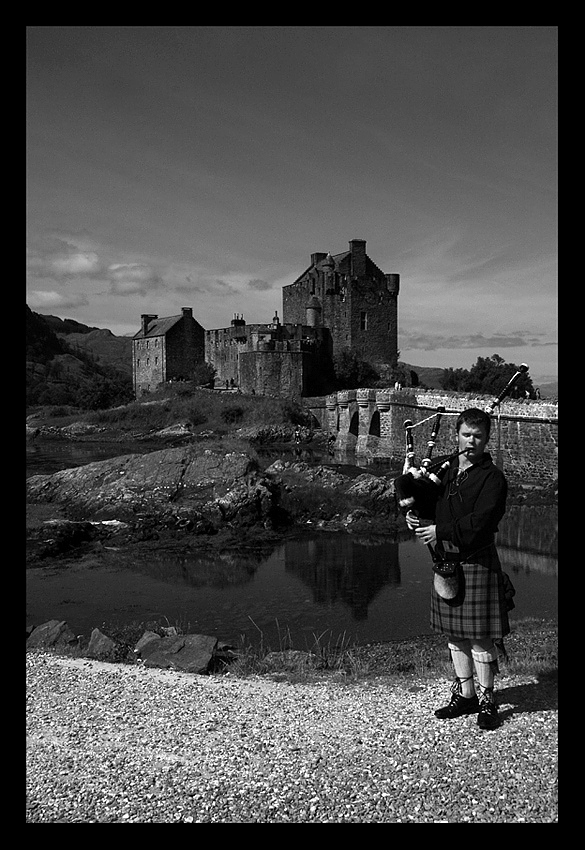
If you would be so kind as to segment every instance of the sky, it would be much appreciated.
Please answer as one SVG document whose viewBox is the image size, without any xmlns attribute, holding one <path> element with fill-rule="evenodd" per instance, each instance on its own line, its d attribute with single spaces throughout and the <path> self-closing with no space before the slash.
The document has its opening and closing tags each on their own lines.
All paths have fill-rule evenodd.
<svg viewBox="0 0 585 850">
<path fill-rule="evenodd" d="M 276 310 L 282 318 L 282 289 L 306 270 L 313 252 L 347 252 L 351 239 L 365 239 L 367 254 L 383 272 L 400 274 L 398 309 L 400 360 L 414 365 L 470 369 L 479 358 L 498 354 L 507 362 L 529 364 L 531 378 L 541 382 L 557 379 L 557 27 L 461 27 L 441 26 L 291 27 L 27 26 L 27 305 L 35 312 L 67 318 L 123 336 L 138 332 L 142 313 L 172 316 L 189 306 L 204 329 L 228 327 L 235 314 L 252 323 L 270 322 Z"/>
</svg>

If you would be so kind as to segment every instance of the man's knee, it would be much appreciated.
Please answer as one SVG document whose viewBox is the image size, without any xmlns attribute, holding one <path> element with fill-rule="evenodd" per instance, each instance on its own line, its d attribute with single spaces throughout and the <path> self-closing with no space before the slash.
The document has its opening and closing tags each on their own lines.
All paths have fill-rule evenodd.
<svg viewBox="0 0 585 850">
<path fill-rule="evenodd" d="M 497 660 L 498 652 L 496 647 L 492 639 L 487 639 L 482 641 L 475 641 L 472 643 L 471 650 L 473 660 L 479 663 L 490 663 Z"/>
</svg>

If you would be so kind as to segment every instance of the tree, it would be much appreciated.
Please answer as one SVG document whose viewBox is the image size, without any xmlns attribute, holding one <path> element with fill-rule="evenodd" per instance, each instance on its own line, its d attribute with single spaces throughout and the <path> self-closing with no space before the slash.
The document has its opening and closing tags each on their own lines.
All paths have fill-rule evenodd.
<svg viewBox="0 0 585 850">
<path fill-rule="evenodd" d="M 446 390 L 478 393 L 497 396 L 512 377 L 518 370 L 518 366 L 513 363 L 506 363 L 501 356 L 495 354 L 488 358 L 479 357 L 470 370 L 449 368 L 444 370 L 441 381 L 441 387 Z M 530 398 L 536 398 L 532 381 L 528 374 L 522 374 L 511 391 L 511 397 L 525 397 L 527 392 Z"/>
<path fill-rule="evenodd" d="M 342 348 L 334 358 L 334 367 L 336 384 L 338 389 L 352 389 L 372 385 L 379 379 L 379 375 L 374 368 L 369 362 L 362 360 L 354 350 L 347 348 Z"/>
<path fill-rule="evenodd" d="M 198 386 L 209 386 L 213 388 L 216 372 L 215 368 L 209 362 L 204 362 L 195 366 L 191 375 L 191 381 Z"/>
</svg>

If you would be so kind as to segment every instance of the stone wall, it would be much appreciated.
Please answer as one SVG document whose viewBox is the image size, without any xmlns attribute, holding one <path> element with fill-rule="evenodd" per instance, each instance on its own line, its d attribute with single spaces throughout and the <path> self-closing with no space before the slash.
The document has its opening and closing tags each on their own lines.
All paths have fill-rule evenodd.
<svg viewBox="0 0 585 850">
<path fill-rule="evenodd" d="M 133 340 L 133 381 L 136 399 L 146 392 L 154 391 L 160 383 L 165 380 L 166 372 L 166 353 L 164 337 L 155 337 L 153 338 L 142 338 Z"/>
<path fill-rule="evenodd" d="M 166 360 L 165 379 L 189 379 L 197 365 L 203 364 L 205 357 L 205 344 L 204 340 L 205 332 L 201 325 L 191 317 L 183 316 L 177 323 L 170 328 L 166 335 Z"/>
<path fill-rule="evenodd" d="M 240 371 L 240 386 L 244 392 L 255 392 L 261 395 L 300 397 L 303 390 L 303 381 L 305 357 L 309 357 L 301 351 L 290 351 L 269 350 L 265 351 L 241 351 L 239 365 Z"/>
</svg>

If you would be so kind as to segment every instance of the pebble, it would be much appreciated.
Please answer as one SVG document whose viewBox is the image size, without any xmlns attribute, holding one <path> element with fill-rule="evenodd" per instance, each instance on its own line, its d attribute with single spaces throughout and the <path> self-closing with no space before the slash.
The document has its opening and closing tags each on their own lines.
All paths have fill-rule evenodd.
<svg viewBox="0 0 585 850">
<path fill-rule="evenodd" d="M 449 683 L 439 678 L 413 682 L 381 676 L 369 680 L 343 682 L 329 678 L 293 683 L 266 677 L 201 676 L 178 672 L 29 652 L 27 658 L 27 823 L 557 823 L 557 713 L 555 700 L 546 698 L 536 676 L 500 676 L 497 681 L 502 726 L 491 733 L 478 729 L 475 715 L 442 722 L 432 712 L 450 698 Z"/>
</svg>

